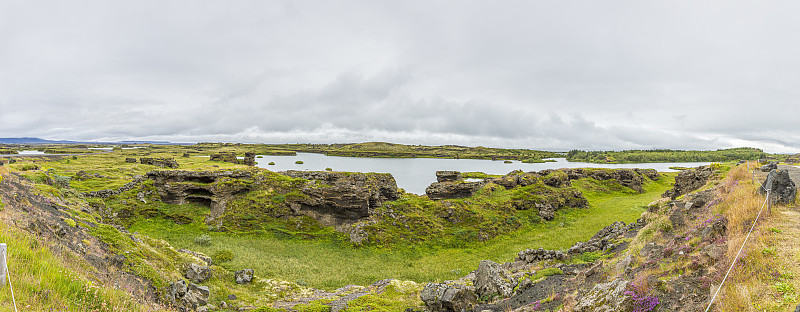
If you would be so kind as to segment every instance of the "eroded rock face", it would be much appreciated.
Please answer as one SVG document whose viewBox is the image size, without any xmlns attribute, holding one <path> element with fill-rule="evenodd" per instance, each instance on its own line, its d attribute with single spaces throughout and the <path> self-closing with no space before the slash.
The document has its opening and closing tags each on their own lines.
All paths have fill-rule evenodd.
<svg viewBox="0 0 800 312">
<path fill-rule="evenodd" d="M 768 178 L 762 183 L 763 187 L 759 188 L 759 193 L 765 194 L 768 188 L 771 192 L 771 196 L 776 199 L 777 202 L 784 204 L 791 204 L 795 202 L 797 189 L 795 184 L 791 179 L 787 170 L 783 169 L 784 170 L 774 170 L 769 173 L 774 177 Z"/>
<path fill-rule="evenodd" d="M 433 183 L 426 188 L 426 194 L 429 198 L 434 200 L 447 199 L 464 198 L 469 197 L 482 188 L 487 183 L 483 181 L 479 181 L 477 182 L 439 182 Z"/>
<path fill-rule="evenodd" d="M 678 173 L 675 179 L 675 183 L 673 188 L 665 192 L 661 197 L 669 197 L 673 199 L 698 189 L 707 183 L 708 179 L 712 176 L 713 172 L 710 166 L 701 166 L 696 168 L 684 170 Z"/>
<path fill-rule="evenodd" d="M 587 312 L 605 312 L 630 311 L 633 304 L 631 297 L 624 294 L 627 288 L 629 282 L 618 279 L 610 282 L 597 284 L 589 291 L 579 298 L 574 311 Z"/>
<path fill-rule="evenodd" d="M 207 306 L 210 295 L 209 287 L 203 286 L 199 286 L 193 283 L 187 283 L 184 279 L 170 284 L 167 290 L 168 298 L 170 302 L 177 310 L 182 312 L 195 311 L 207 311 Z"/>
<path fill-rule="evenodd" d="M 249 283 L 252 281 L 254 274 L 254 270 L 252 269 L 243 269 L 245 270 L 236 271 L 234 277 L 235 275 L 235 282 L 238 284 L 242 284 Z"/>
<path fill-rule="evenodd" d="M 428 283 L 422 291 L 420 297 L 430 312 L 454 312 L 471 311 L 478 304 L 476 295 L 472 287 L 456 283 L 452 284 L 442 283 Z"/>
<path fill-rule="evenodd" d="M 462 177 L 460 172 L 456 171 L 438 171 L 436 172 L 437 182 L 454 182 L 462 180 Z"/>
<path fill-rule="evenodd" d="M 160 170 L 147 173 L 146 178 L 152 180 L 162 201 L 173 204 L 184 204 L 188 202 L 200 203 L 210 207 L 209 221 L 219 217 L 224 213 L 225 205 L 233 196 L 249 191 L 252 186 L 241 181 L 232 181 L 236 179 L 252 178 L 251 172 L 241 170 L 214 172 L 202 171 Z"/>
<path fill-rule="evenodd" d="M 511 296 L 515 287 L 517 286 L 517 281 L 507 270 L 502 269 L 500 265 L 490 260 L 481 260 L 473 282 L 473 283 L 476 288 L 476 294 L 481 298 L 500 295 L 498 296 L 505 298 Z"/>
<path fill-rule="evenodd" d="M 396 182 L 390 174 L 336 172 L 318 171 L 291 171 L 281 172 L 289 177 L 312 180 L 301 189 L 305 197 L 295 197 L 287 200 L 291 208 L 297 213 L 304 213 L 316 219 L 325 226 L 335 226 L 352 223 L 371 215 L 371 211 L 380 206 L 386 201 L 396 200 L 399 195 Z"/>
</svg>

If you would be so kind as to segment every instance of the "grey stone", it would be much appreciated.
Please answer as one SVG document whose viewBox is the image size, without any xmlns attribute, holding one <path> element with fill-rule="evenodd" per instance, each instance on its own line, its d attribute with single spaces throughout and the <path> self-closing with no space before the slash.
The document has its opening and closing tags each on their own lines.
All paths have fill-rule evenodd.
<svg viewBox="0 0 800 312">
<path fill-rule="evenodd" d="M 422 291 L 419 298 L 424 302 L 429 311 L 434 312 L 454 312 L 471 311 L 477 304 L 477 298 L 474 292 L 470 287 L 460 284 L 455 284 L 449 285 L 445 283 L 428 283 Z"/>
<path fill-rule="evenodd" d="M 517 282 L 510 272 L 504 269 L 498 264 L 490 260 L 481 260 L 473 282 L 473 283 L 476 288 L 476 294 L 481 298 L 497 295 L 504 297 L 510 297 L 513 293 L 514 288 L 517 286 Z"/>
<path fill-rule="evenodd" d="M 184 276 L 188 279 L 196 283 L 199 283 L 204 281 L 211 277 L 211 272 L 208 266 L 201 266 L 194 263 L 191 263 L 187 271 Z"/>
<path fill-rule="evenodd" d="M 208 311 L 208 307 L 207 307 L 210 294 L 208 287 L 204 286 L 199 286 L 195 284 L 187 282 L 183 280 L 178 281 L 170 284 L 167 291 L 169 302 L 171 305 L 179 311 Z"/>
<path fill-rule="evenodd" d="M 241 284 L 250 283 L 252 280 L 254 276 L 254 270 L 252 269 L 244 269 L 235 272 L 235 280 L 237 284 Z"/>
</svg>

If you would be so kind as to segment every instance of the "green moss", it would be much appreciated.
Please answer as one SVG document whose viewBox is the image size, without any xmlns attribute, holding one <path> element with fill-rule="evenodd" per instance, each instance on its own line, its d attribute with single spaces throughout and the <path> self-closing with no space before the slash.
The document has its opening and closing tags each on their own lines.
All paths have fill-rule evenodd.
<svg viewBox="0 0 800 312">
<path fill-rule="evenodd" d="M 76 221 L 70 218 L 66 218 L 65 217 L 64 222 L 67 224 L 71 227 L 75 227 L 76 225 Z"/>
<path fill-rule="evenodd" d="M 231 251 L 227 250 L 222 250 L 213 254 L 212 257 L 216 263 L 222 263 L 229 262 L 234 259 L 234 255 Z"/>
<path fill-rule="evenodd" d="M 306 304 L 302 304 L 294 306 L 294 310 L 301 312 L 327 312 L 331 311 L 331 306 L 324 304 L 324 302 L 328 302 L 331 300 L 316 300 L 318 301 L 313 301 Z"/>
<path fill-rule="evenodd" d="M 529 277 L 532 281 L 535 281 L 541 278 L 554 275 L 562 275 L 564 274 L 562 270 L 557 268 L 545 268 L 535 272 L 534 274 Z"/>
</svg>

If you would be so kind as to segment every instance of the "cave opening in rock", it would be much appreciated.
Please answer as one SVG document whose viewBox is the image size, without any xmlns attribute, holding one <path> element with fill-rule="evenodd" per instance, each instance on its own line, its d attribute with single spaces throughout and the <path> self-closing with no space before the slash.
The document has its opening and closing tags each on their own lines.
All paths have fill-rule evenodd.
<svg viewBox="0 0 800 312">
<path fill-rule="evenodd" d="M 212 192 L 206 189 L 197 188 L 193 188 L 191 189 L 187 189 L 186 191 L 187 195 L 192 196 L 206 196 L 213 197 L 214 195 Z"/>
<path fill-rule="evenodd" d="M 186 197 L 186 202 L 191 203 L 202 205 L 207 207 L 211 207 L 212 201 L 210 198 L 200 197 Z"/>
</svg>

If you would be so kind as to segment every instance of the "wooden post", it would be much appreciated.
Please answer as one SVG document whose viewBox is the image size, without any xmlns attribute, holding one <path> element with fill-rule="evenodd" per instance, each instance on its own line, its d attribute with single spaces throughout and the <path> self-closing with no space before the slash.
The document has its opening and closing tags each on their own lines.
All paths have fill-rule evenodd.
<svg viewBox="0 0 800 312">
<path fill-rule="evenodd" d="M 6 265 L 7 245 L 4 243 L 0 243 L 0 288 L 4 287 L 6 284 L 7 276 L 6 278 L 7 273 L 6 271 L 7 263 Z"/>
</svg>

